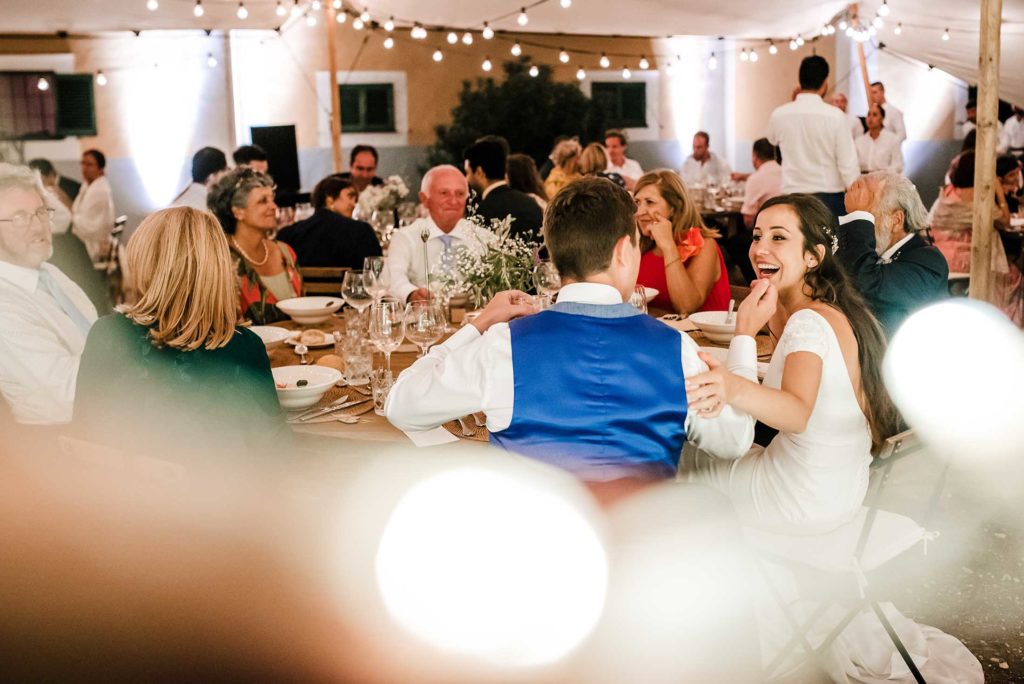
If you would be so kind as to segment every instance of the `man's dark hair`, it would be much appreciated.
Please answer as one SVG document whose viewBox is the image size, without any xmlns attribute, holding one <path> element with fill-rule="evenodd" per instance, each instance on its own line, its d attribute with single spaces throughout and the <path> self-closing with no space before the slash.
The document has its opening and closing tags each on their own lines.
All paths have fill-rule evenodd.
<svg viewBox="0 0 1024 684">
<path fill-rule="evenodd" d="M 493 142 L 498 144 L 502 147 L 506 160 L 511 153 L 510 144 L 504 136 L 493 134 L 488 134 L 478 138 L 473 142 Z"/>
<path fill-rule="evenodd" d="M 468 147 L 463 154 L 464 159 L 468 164 L 470 171 L 474 171 L 478 168 L 482 169 L 485 176 L 490 180 L 500 180 L 505 178 L 507 158 L 505 149 L 495 140 L 479 140 Z"/>
<path fill-rule="evenodd" d="M 694 137 L 700 137 L 704 139 L 705 145 L 709 146 L 710 142 L 710 138 L 708 133 L 704 131 L 699 131 L 695 133 Z"/>
<path fill-rule="evenodd" d="M 975 99 L 971 99 L 966 102 L 965 109 L 976 109 L 977 107 L 977 103 Z"/>
<path fill-rule="evenodd" d="M 610 129 L 605 132 L 604 137 L 605 141 L 609 138 L 614 138 L 618 139 L 621 145 L 625 146 L 628 144 L 626 136 L 624 132 L 618 129 Z"/>
<path fill-rule="evenodd" d="M 623 236 L 628 236 L 632 244 L 636 244 L 638 237 L 635 221 L 636 205 L 626 190 L 610 180 L 599 177 L 585 177 L 562 188 L 550 202 L 546 210 L 543 230 L 545 243 L 560 276 L 580 281 L 591 275 L 607 270 L 611 263 L 615 245 Z"/>
<path fill-rule="evenodd" d="M 961 152 L 972 151 L 976 150 L 977 133 L 977 129 L 971 129 L 965 136 L 961 146 Z"/>
<path fill-rule="evenodd" d="M 885 92 L 885 88 L 884 84 L 880 81 L 876 81 L 871 83 L 872 88 L 873 87 L 878 87 L 884 92 Z"/>
<path fill-rule="evenodd" d="M 246 165 L 254 161 L 268 161 L 267 153 L 263 148 L 257 145 L 244 145 L 233 151 L 233 160 L 237 166 Z"/>
<path fill-rule="evenodd" d="M 311 203 L 315 209 L 321 209 L 326 207 L 328 199 L 335 199 L 346 189 L 352 186 L 352 181 L 348 178 L 342 178 L 340 174 L 332 174 L 322 179 L 314 188 L 311 194 Z"/>
<path fill-rule="evenodd" d="M 37 158 L 29 161 L 28 166 L 38 172 L 41 176 L 46 177 L 57 174 L 57 172 L 55 168 L 49 160 L 42 158 Z"/>
<path fill-rule="evenodd" d="M 960 155 L 955 167 L 950 174 L 950 182 L 953 187 L 960 189 L 974 188 L 975 164 L 975 151 L 967 151 Z"/>
<path fill-rule="evenodd" d="M 1015 157 L 1011 155 L 1002 155 L 997 158 L 996 167 L 996 176 L 1001 177 L 1006 175 L 1016 169 L 1020 168 L 1020 161 Z"/>
<path fill-rule="evenodd" d="M 802 59 L 799 69 L 799 83 L 802 90 L 813 91 L 820 89 L 827 79 L 830 73 L 828 62 L 822 57 L 818 55 L 812 55 Z"/>
<path fill-rule="evenodd" d="M 104 154 L 100 151 L 96 149 L 90 149 L 83 152 L 83 156 L 88 155 L 92 156 L 100 169 L 105 169 L 106 163 L 106 158 Z"/>
<path fill-rule="evenodd" d="M 375 163 L 379 163 L 379 156 L 377 150 L 371 145 L 361 144 L 354 146 L 350 154 L 350 168 L 360 153 L 367 152 L 373 156 Z"/>
<path fill-rule="evenodd" d="M 753 152 L 756 157 L 763 161 L 771 161 L 775 159 L 776 153 L 775 147 L 769 142 L 767 138 L 760 138 L 753 143 Z"/>
<path fill-rule="evenodd" d="M 194 183 L 205 183 L 212 174 L 225 170 L 227 167 L 227 160 L 224 152 L 214 147 L 204 147 L 195 153 L 192 159 L 191 176 Z"/>
</svg>

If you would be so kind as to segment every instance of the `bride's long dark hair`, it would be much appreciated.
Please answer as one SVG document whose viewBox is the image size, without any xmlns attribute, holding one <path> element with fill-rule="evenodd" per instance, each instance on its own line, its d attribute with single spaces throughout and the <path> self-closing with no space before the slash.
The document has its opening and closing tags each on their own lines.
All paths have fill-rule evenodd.
<svg viewBox="0 0 1024 684">
<path fill-rule="evenodd" d="M 791 208 L 798 217 L 806 251 L 819 257 L 818 246 L 822 246 L 824 254 L 817 266 L 809 268 L 804 277 L 804 292 L 814 300 L 823 302 L 835 308 L 845 315 L 851 326 L 857 342 L 860 368 L 861 387 L 866 400 L 864 410 L 870 428 L 873 452 L 877 453 L 886 439 L 897 432 L 900 419 L 882 380 L 881 365 L 886 346 L 886 339 L 878 322 L 833 253 L 838 224 L 834 215 L 818 198 L 808 194 L 791 194 L 772 198 L 761 206 L 759 213 L 770 207 L 783 205 Z"/>
</svg>

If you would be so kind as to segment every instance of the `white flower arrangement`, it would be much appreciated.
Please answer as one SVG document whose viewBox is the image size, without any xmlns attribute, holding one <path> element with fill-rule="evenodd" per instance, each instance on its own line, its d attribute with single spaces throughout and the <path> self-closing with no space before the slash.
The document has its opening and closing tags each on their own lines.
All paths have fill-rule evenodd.
<svg viewBox="0 0 1024 684">
<path fill-rule="evenodd" d="M 409 189 L 401 176 L 393 175 L 388 177 L 382 185 L 376 186 L 372 185 L 368 186 L 360 193 L 358 202 L 359 214 L 365 220 L 372 216 L 373 212 L 389 212 L 394 211 L 409 193 Z"/>
</svg>

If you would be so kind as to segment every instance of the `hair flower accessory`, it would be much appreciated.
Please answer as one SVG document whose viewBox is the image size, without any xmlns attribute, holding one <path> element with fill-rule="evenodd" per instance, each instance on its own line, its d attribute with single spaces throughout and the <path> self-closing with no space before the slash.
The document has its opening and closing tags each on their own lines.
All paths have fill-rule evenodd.
<svg viewBox="0 0 1024 684">
<path fill-rule="evenodd" d="M 831 244 L 831 251 L 833 255 L 838 251 L 839 245 L 838 237 L 836 233 L 832 228 L 828 226 L 823 226 L 823 231 L 830 240 Z"/>
</svg>

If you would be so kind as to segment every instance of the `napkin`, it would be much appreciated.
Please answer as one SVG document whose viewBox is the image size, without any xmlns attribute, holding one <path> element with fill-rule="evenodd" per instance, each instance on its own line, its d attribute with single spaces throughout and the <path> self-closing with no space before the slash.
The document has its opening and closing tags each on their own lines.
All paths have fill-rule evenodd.
<svg viewBox="0 0 1024 684">
<path fill-rule="evenodd" d="M 442 427 L 439 427 L 431 430 L 411 432 L 404 432 L 416 447 L 425 447 L 438 445 L 455 442 L 459 442 L 459 438 L 449 432 Z"/>
</svg>

